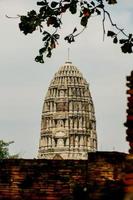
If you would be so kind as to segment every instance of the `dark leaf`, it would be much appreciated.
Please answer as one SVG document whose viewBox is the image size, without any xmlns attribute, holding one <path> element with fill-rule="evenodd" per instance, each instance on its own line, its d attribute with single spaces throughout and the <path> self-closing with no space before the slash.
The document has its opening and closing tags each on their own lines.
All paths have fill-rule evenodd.
<svg viewBox="0 0 133 200">
<path fill-rule="evenodd" d="M 47 22 L 47 26 L 55 24 L 57 20 L 55 19 L 57 18 L 52 16 L 48 18 Z"/>
<path fill-rule="evenodd" d="M 75 41 L 74 38 L 73 34 L 71 34 L 67 36 L 63 39 L 67 40 L 68 43 L 71 43 Z"/>
<path fill-rule="evenodd" d="M 89 9 L 92 8 L 92 5 L 90 4 L 86 1 L 84 1 L 84 5 L 85 3 Z"/>
<path fill-rule="evenodd" d="M 123 53 L 132 53 L 133 52 L 132 49 L 132 44 L 128 42 L 125 42 L 127 43 L 123 43 L 125 44 L 121 46 L 121 49 Z"/>
<path fill-rule="evenodd" d="M 29 33 L 31 33 L 35 31 L 37 26 L 35 23 L 33 23 L 27 16 L 27 20 L 26 18 L 27 21 L 22 21 L 19 23 L 19 27 L 21 31 L 24 31 L 22 32 L 26 35 Z"/>
<path fill-rule="evenodd" d="M 51 7 L 54 8 L 60 3 L 53 1 L 51 3 Z"/>
<path fill-rule="evenodd" d="M 132 34 L 129 34 L 129 41 L 132 37 Z"/>
<path fill-rule="evenodd" d="M 84 5 L 83 1 L 80 1 L 80 7 L 82 7 Z"/>
<path fill-rule="evenodd" d="M 105 0 L 109 3 L 107 4 L 116 4 L 117 2 L 117 0 Z"/>
<path fill-rule="evenodd" d="M 101 14 L 101 10 L 100 12 L 97 8 L 96 11 L 97 15 L 100 15 Z"/>
<path fill-rule="evenodd" d="M 36 16 L 36 11 L 34 10 L 30 10 L 32 11 L 28 12 L 28 16 L 32 17 L 35 16 Z"/>
<path fill-rule="evenodd" d="M 41 18 L 43 14 L 44 16 L 44 12 L 46 16 L 46 6 L 44 6 L 40 8 L 40 14 Z"/>
<path fill-rule="evenodd" d="M 95 10 L 96 9 L 91 9 L 91 14 L 93 14 Z"/>
<path fill-rule="evenodd" d="M 46 50 L 46 48 L 44 47 L 40 49 L 39 52 L 41 54 L 43 54 Z"/>
<path fill-rule="evenodd" d="M 41 34 L 45 35 L 50 34 L 46 31 L 45 31 Z"/>
<path fill-rule="evenodd" d="M 64 40 L 68 40 L 68 36 L 67 35 L 64 39 Z"/>
<path fill-rule="evenodd" d="M 63 2 L 70 2 L 70 0 L 63 0 Z"/>
<path fill-rule="evenodd" d="M 43 1 L 41 1 L 36 3 L 38 4 L 36 5 L 41 6 L 43 6 L 47 3 Z"/>
<path fill-rule="evenodd" d="M 43 29 L 43 26 L 41 25 L 39 27 L 41 33 Z"/>
<path fill-rule="evenodd" d="M 117 34 L 112 31 L 108 31 L 107 34 L 107 36 L 113 37 Z"/>
<path fill-rule="evenodd" d="M 46 56 L 49 57 L 51 57 L 52 54 L 51 49 L 49 46 L 48 51 L 48 52 Z"/>
<path fill-rule="evenodd" d="M 85 27 L 87 26 L 88 21 L 88 17 L 84 16 L 85 17 L 82 17 L 81 21 L 81 25 Z"/>
<path fill-rule="evenodd" d="M 91 3 L 94 7 L 95 5 L 94 1 L 91 1 Z"/>
<path fill-rule="evenodd" d="M 35 61 L 37 62 L 44 63 L 43 56 L 44 55 L 38 55 L 40 56 L 36 56 Z"/>
<path fill-rule="evenodd" d="M 79 18 L 80 17 L 84 16 L 83 15 L 83 12 L 80 12 Z"/>
<path fill-rule="evenodd" d="M 125 39 L 120 39 L 119 42 L 121 44 L 123 44 L 129 40 Z"/>
<path fill-rule="evenodd" d="M 42 39 L 42 41 L 48 40 L 47 39 L 51 36 L 49 34 L 45 35 Z"/>
<path fill-rule="evenodd" d="M 55 39 L 59 39 L 60 37 L 60 35 L 58 34 L 54 34 Z"/>
<path fill-rule="evenodd" d="M 73 31 L 74 34 L 77 30 L 76 26 Z"/>
<path fill-rule="evenodd" d="M 66 11 L 70 6 L 70 4 L 66 4 L 62 7 L 61 8 L 61 13 L 63 12 L 67 12 Z"/>
<path fill-rule="evenodd" d="M 51 49 L 52 49 L 56 48 L 56 44 L 54 40 L 52 40 L 51 43 Z"/>
<path fill-rule="evenodd" d="M 56 17 L 56 21 L 53 26 L 53 27 L 57 28 L 60 27 L 61 23 L 60 19 L 57 19 Z"/>
<path fill-rule="evenodd" d="M 72 13 L 70 14 L 75 14 L 77 11 L 77 5 L 75 3 L 73 4 L 74 3 L 70 4 L 69 11 Z"/>
<path fill-rule="evenodd" d="M 104 8 L 104 7 L 103 3 L 100 4 L 96 7 L 100 8 Z"/>
<path fill-rule="evenodd" d="M 63 39 L 69 42 L 69 36 L 67 36 Z"/>
<path fill-rule="evenodd" d="M 118 43 L 118 41 L 117 37 L 114 37 L 113 42 L 114 43 L 116 43 L 114 44 Z"/>
</svg>

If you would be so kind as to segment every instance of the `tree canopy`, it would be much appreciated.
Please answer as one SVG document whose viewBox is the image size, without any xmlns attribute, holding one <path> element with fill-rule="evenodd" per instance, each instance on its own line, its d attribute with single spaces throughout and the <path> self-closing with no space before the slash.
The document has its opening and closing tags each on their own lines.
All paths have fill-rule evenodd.
<svg viewBox="0 0 133 200">
<path fill-rule="evenodd" d="M 0 140 L 0 159 L 14 158 L 18 158 L 18 154 L 12 155 L 10 155 L 9 150 L 9 145 L 15 142 L 11 141 L 12 142 L 6 142 L 2 140 Z"/>
<path fill-rule="evenodd" d="M 26 13 L 27 15 L 20 16 L 20 20 L 19 27 L 20 29 L 25 35 L 30 34 L 39 29 L 42 35 L 43 47 L 39 51 L 39 55 L 35 57 L 35 61 L 42 63 L 44 62 L 44 55 L 47 57 L 51 57 L 52 53 L 52 50 L 56 48 L 60 37 L 59 30 L 62 26 L 63 22 L 62 16 L 67 12 L 71 15 L 79 14 L 76 16 L 79 18 L 82 29 L 81 31 L 78 31 L 76 27 L 73 28 L 73 32 L 63 38 L 69 43 L 75 42 L 75 38 L 85 30 L 87 26 L 89 19 L 93 16 L 98 16 L 102 15 L 103 33 L 103 38 L 106 36 L 111 37 L 114 44 L 120 44 L 123 53 L 133 53 L 133 38 L 131 33 L 125 33 L 123 28 L 118 27 L 116 23 L 114 23 L 109 12 L 106 9 L 106 4 L 113 5 L 117 4 L 117 0 L 59 0 L 53 1 L 43 0 L 41 1 L 37 1 L 37 6 L 39 6 L 39 11 L 32 10 Z M 112 30 L 108 30 L 106 34 L 105 19 L 108 18 L 110 23 L 112 26 Z M 45 27 L 52 29 L 53 31 L 51 34 Z M 114 27 L 115 29 L 117 31 L 114 31 Z"/>
</svg>

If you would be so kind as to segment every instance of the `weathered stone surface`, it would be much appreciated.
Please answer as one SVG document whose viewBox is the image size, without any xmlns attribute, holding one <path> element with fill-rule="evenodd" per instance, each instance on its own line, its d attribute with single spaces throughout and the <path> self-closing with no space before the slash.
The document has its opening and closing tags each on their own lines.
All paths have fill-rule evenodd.
<svg viewBox="0 0 133 200">
<path fill-rule="evenodd" d="M 92 99 L 89 88 L 89 85 L 80 72 L 71 62 L 66 62 L 59 70 L 55 75 L 49 86 L 47 94 L 44 102 L 42 114 L 41 129 L 41 136 L 40 140 L 38 158 L 55 159 L 87 159 L 87 153 L 96 151 L 97 149 L 96 121 L 95 118 L 94 107 Z"/>
</svg>

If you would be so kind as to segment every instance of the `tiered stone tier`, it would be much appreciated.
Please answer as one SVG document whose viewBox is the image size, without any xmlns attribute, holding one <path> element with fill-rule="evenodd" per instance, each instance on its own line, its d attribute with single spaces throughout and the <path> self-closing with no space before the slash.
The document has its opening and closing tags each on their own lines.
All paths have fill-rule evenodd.
<svg viewBox="0 0 133 200">
<path fill-rule="evenodd" d="M 41 129 L 41 134 L 39 148 L 38 158 L 55 159 L 87 159 L 87 153 L 92 152 L 97 150 L 96 120 L 95 119 L 93 102 L 91 96 L 88 84 L 78 69 L 70 62 L 66 62 L 59 70 L 55 75 L 49 86 L 44 103 L 43 108 L 42 114 Z"/>
</svg>

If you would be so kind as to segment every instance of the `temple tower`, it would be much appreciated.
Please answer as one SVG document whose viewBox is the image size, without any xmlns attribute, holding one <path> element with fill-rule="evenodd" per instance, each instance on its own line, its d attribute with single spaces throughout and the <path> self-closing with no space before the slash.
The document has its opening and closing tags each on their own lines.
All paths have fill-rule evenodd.
<svg viewBox="0 0 133 200">
<path fill-rule="evenodd" d="M 41 131 L 39 147 L 38 158 L 53 159 L 87 159 L 87 152 L 93 152 L 97 150 L 97 144 L 96 123 L 93 103 L 89 88 L 87 81 L 83 77 L 83 76 L 77 68 L 71 62 L 67 62 L 62 66 L 60 67 L 57 73 L 55 73 L 54 77 L 51 82 L 46 95 L 43 106 L 41 124 Z"/>
</svg>

